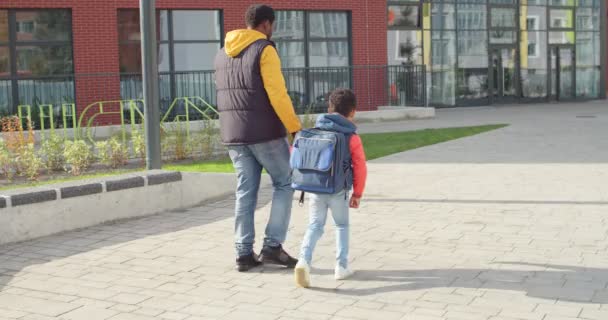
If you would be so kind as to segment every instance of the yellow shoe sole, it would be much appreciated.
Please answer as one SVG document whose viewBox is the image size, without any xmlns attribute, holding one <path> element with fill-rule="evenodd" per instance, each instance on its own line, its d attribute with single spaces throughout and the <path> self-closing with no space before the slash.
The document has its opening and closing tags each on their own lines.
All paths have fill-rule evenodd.
<svg viewBox="0 0 608 320">
<path fill-rule="evenodd" d="M 294 271 L 295 280 L 296 286 L 303 288 L 309 288 L 310 286 L 310 282 L 309 277 L 307 274 L 306 269 L 302 268 L 295 268 Z"/>
</svg>

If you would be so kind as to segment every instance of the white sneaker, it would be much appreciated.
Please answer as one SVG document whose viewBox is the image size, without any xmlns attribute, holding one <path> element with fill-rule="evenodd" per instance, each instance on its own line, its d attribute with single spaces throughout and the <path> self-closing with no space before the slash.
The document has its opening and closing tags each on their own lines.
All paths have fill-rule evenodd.
<svg viewBox="0 0 608 320">
<path fill-rule="evenodd" d="M 294 274 L 296 286 L 304 288 L 309 288 L 310 286 L 310 266 L 302 259 L 300 259 L 297 264 L 294 270 Z"/>
<path fill-rule="evenodd" d="M 348 268 L 344 268 L 340 266 L 336 266 L 335 271 L 335 279 L 338 280 L 344 280 L 350 277 L 354 274 L 354 273 L 355 272 Z"/>
</svg>

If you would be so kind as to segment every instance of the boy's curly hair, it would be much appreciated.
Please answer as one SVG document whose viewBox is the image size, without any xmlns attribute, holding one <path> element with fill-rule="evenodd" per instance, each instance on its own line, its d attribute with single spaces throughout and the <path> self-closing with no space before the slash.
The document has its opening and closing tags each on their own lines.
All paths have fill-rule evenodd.
<svg viewBox="0 0 608 320">
<path fill-rule="evenodd" d="M 356 97 L 353 91 L 349 89 L 339 88 L 332 91 L 329 97 L 329 113 L 338 113 L 347 118 L 356 108 Z"/>
</svg>

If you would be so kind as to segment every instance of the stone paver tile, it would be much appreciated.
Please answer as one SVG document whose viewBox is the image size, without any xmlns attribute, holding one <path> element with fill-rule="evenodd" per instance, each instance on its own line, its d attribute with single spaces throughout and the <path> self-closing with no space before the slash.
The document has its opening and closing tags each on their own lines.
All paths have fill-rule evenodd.
<svg viewBox="0 0 608 320">
<path fill-rule="evenodd" d="M 52 317 L 66 313 L 80 307 L 79 305 L 75 304 L 51 301 L 27 297 L 8 294 L 0 294 L 0 308 L 12 310 L 15 310 L 39 314 Z"/>
<path fill-rule="evenodd" d="M 159 316 L 160 318 L 170 320 L 181 320 L 185 319 L 189 317 L 189 315 L 181 313 L 175 312 L 165 312 Z"/>
<path fill-rule="evenodd" d="M 582 307 L 566 306 L 551 305 L 543 304 L 539 304 L 535 310 L 535 312 L 541 313 L 545 313 L 549 316 L 574 317 L 573 318 L 578 317 L 582 310 Z"/>
<path fill-rule="evenodd" d="M 505 309 L 507 310 L 502 310 L 499 315 L 499 316 L 509 318 L 514 318 L 524 320 L 543 320 L 543 319 L 546 315 L 545 313 L 535 312 L 524 312 L 511 310 Z"/>
<path fill-rule="evenodd" d="M 298 310 L 286 310 L 286 311 L 282 313 L 282 317 L 289 319 L 293 319 L 314 320 L 324 320 L 331 319 L 332 315 L 316 313 L 312 313 Z"/>
<path fill-rule="evenodd" d="M 155 317 L 165 312 L 166 310 L 154 308 L 146 307 L 142 307 L 132 312 L 135 314 L 147 316 Z"/>
<path fill-rule="evenodd" d="M 188 314 L 198 316 L 204 316 L 221 317 L 227 314 L 233 310 L 233 308 L 222 307 L 218 307 L 211 305 L 201 305 L 193 304 L 179 311 Z"/>
<path fill-rule="evenodd" d="M 150 299 L 150 297 L 142 295 L 127 293 L 121 293 L 108 299 L 109 300 L 117 303 L 135 305 L 140 303 L 148 299 Z"/>
<path fill-rule="evenodd" d="M 157 320 L 157 318 L 156 317 L 143 315 L 130 313 L 121 313 L 109 319 L 112 320 Z"/>
<path fill-rule="evenodd" d="M 96 307 L 96 308 L 105 309 L 109 308 L 116 304 L 115 302 L 85 298 L 81 298 L 71 302 L 74 304 L 85 306 Z"/>
<path fill-rule="evenodd" d="M 604 320 L 608 319 L 608 310 L 600 310 L 590 309 L 584 306 L 583 310 L 580 315 L 580 318 L 594 320 Z"/>
<path fill-rule="evenodd" d="M 298 308 L 299 311 L 315 313 L 331 315 L 335 314 L 336 312 L 344 307 L 343 305 L 335 304 L 331 303 L 331 301 L 324 302 L 308 302 L 304 304 Z"/>
<path fill-rule="evenodd" d="M 84 319 L 91 320 L 105 320 L 110 318 L 114 316 L 120 312 L 107 309 L 102 309 L 88 306 L 84 306 L 84 307 L 74 310 L 66 314 L 61 315 L 61 319 L 74 320 L 80 320 Z"/>
<path fill-rule="evenodd" d="M 127 313 L 132 312 L 140 308 L 141 307 L 133 305 L 125 304 L 117 304 L 113 306 L 109 308 L 109 309 L 117 311 L 121 313 Z"/>
<path fill-rule="evenodd" d="M 395 312 L 379 310 L 373 310 L 347 306 L 342 309 L 336 313 L 336 315 L 347 318 L 364 319 L 374 319 L 383 320 L 400 319 L 403 315 L 399 313 Z"/>
<path fill-rule="evenodd" d="M 279 318 L 279 316 L 277 315 L 270 314 L 258 312 L 236 311 L 234 311 L 222 317 L 222 319 L 229 320 L 241 320 L 245 319 L 250 320 L 274 320 Z"/>
<path fill-rule="evenodd" d="M 17 319 L 23 317 L 27 315 L 27 313 L 15 310 L 0 308 L 0 316 L 7 317 L 5 318 Z"/>
<path fill-rule="evenodd" d="M 156 309 L 166 311 L 177 311 L 181 310 L 191 303 L 180 301 L 172 300 L 165 298 L 151 298 L 138 304 L 144 308 Z"/>
</svg>

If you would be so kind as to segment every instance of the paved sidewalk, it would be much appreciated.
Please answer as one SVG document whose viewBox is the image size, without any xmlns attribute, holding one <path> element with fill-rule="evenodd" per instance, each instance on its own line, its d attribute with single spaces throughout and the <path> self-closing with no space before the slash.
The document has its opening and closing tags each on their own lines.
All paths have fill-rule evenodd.
<svg viewBox="0 0 608 320">
<path fill-rule="evenodd" d="M 536 320 L 608 319 L 608 188 L 608 106 L 600 103 L 575 105 L 548 105 L 440 111 L 437 120 L 362 126 L 365 132 L 495 123 L 510 123 L 508 128 L 399 154 L 370 163 L 369 189 L 362 209 L 352 213 L 352 265 L 358 272 L 352 280 L 336 282 L 332 278 L 334 233 L 329 226 L 314 257 L 313 289 L 296 289 L 290 272 L 268 266 L 244 275 L 233 271 L 231 199 L 190 210 L 97 227 L 18 244 L 0 247 L 0 319 L 105 319 L 122 320 L 173 319 L 281 319 Z M 295 207 L 286 249 L 296 254 L 307 220 L 305 209 Z M 260 239 L 268 213 L 269 190 L 264 190 L 257 220 Z"/>
</svg>

